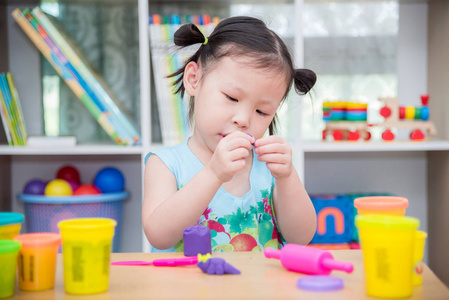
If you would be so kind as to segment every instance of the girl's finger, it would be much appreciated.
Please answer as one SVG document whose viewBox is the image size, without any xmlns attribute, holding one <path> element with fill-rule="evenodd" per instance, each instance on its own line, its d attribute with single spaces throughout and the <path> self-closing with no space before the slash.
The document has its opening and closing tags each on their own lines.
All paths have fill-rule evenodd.
<svg viewBox="0 0 449 300">
<path fill-rule="evenodd" d="M 237 138 L 242 138 L 248 140 L 252 145 L 255 141 L 255 139 L 251 134 L 240 132 L 241 131 L 236 131 L 226 136 L 225 139 L 233 139 L 239 137 Z"/>
<path fill-rule="evenodd" d="M 256 147 L 255 150 L 256 154 L 278 153 L 290 153 L 288 145 L 284 144 L 275 143 L 273 144 L 269 144 L 262 146 Z"/>
<path fill-rule="evenodd" d="M 270 153 L 272 154 L 269 154 L 259 155 L 257 160 L 265 162 L 270 163 L 286 164 L 290 163 L 291 159 L 286 155 L 277 153 Z"/>
<path fill-rule="evenodd" d="M 247 137 L 241 137 L 243 136 L 235 137 L 229 137 L 229 139 L 227 135 L 220 143 L 224 143 L 222 144 L 230 151 L 231 151 L 238 148 L 244 148 L 248 150 L 252 150 L 252 146 L 251 143 Z"/>
<path fill-rule="evenodd" d="M 243 148 L 238 148 L 229 152 L 228 156 L 231 162 L 232 161 L 233 161 L 241 159 L 248 157 L 250 153 L 247 149 Z"/>
<path fill-rule="evenodd" d="M 281 144 L 287 143 L 285 139 L 279 136 L 274 135 L 259 139 L 255 141 L 254 146 L 257 147 L 273 143 L 283 143 Z"/>
</svg>

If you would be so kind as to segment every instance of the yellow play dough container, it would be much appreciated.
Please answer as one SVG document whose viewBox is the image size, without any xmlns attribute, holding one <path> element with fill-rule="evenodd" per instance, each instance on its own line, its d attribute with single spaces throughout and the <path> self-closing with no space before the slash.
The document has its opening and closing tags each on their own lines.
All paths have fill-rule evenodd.
<svg viewBox="0 0 449 300">
<path fill-rule="evenodd" d="M 424 267 L 423 261 L 425 242 L 426 236 L 427 238 L 427 234 L 426 232 L 417 230 L 415 234 L 414 260 L 413 263 L 414 263 L 412 280 L 412 284 L 415 286 L 421 285 L 422 283 L 423 265 Z"/>
<path fill-rule="evenodd" d="M 367 215 L 372 214 L 381 215 L 385 215 L 404 216 L 406 209 L 408 206 L 408 199 L 403 197 L 387 196 L 372 196 L 370 197 L 362 197 L 354 199 L 354 205 L 357 209 L 357 213 L 360 215 Z"/>
<path fill-rule="evenodd" d="M 366 281 L 366 291 L 369 296 L 384 298 L 401 298 L 410 297 L 412 293 L 412 278 L 415 236 L 415 232 L 419 225 L 419 220 L 415 218 L 407 217 L 376 215 L 360 215 L 356 217 L 356 226 L 358 227 L 361 246 L 363 253 Z"/>
<path fill-rule="evenodd" d="M 68 219 L 58 223 L 62 238 L 65 291 L 70 294 L 94 294 L 104 292 L 108 290 L 109 280 L 109 270 L 111 247 L 114 234 L 114 229 L 117 223 L 115 220 L 104 218 L 80 218 L 78 219 Z"/>
<path fill-rule="evenodd" d="M 21 243 L 21 249 L 18 257 L 19 289 L 27 291 L 40 291 L 54 288 L 56 267 L 57 255 L 61 240 L 60 234 L 55 233 L 30 233 L 26 234 L 22 234 L 14 237 L 14 240 Z"/>
<path fill-rule="evenodd" d="M 24 218 L 23 214 L 11 212 L 0 212 L 0 240 L 12 240 L 14 236 L 19 235 Z"/>
</svg>

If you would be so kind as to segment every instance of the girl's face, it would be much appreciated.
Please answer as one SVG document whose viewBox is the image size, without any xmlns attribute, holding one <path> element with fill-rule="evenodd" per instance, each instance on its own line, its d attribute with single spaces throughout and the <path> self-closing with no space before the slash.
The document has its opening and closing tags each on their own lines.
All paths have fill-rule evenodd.
<svg viewBox="0 0 449 300">
<path fill-rule="evenodd" d="M 213 152 L 220 140 L 225 136 L 235 131 L 239 131 L 250 134 L 257 140 L 262 137 L 273 119 L 287 88 L 287 84 L 284 74 L 266 69 L 253 68 L 244 58 L 235 59 L 228 57 L 223 57 L 204 77 L 201 69 L 194 63 L 186 68 L 184 76 L 186 90 L 190 96 L 194 96 L 194 122 L 195 126 L 193 135 L 194 139 L 202 142 Z"/>
</svg>

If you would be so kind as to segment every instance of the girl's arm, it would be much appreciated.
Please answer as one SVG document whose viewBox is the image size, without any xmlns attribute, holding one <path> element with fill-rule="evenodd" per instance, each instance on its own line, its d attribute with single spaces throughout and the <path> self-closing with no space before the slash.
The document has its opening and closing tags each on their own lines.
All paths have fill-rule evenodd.
<svg viewBox="0 0 449 300">
<path fill-rule="evenodd" d="M 257 153 L 260 161 L 265 161 L 272 174 L 276 179 L 273 194 L 273 202 L 279 228 L 286 241 L 290 243 L 303 244 L 308 244 L 316 232 L 316 213 L 312 203 L 292 163 L 292 153 L 290 145 L 282 138 L 278 136 L 269 136 L 269 137 L 257 140 L 255 144 Z"/>
<path fill-rule="evenodd" d="M 292 173 L 289 177 L 285 178 L 276 179 L 273 195 L 273 202 L 279 228 L 284 238 L 287 242 L 305 245 L 309 243 L 315 234 L 317 221 L 316 216 L 316 212 L 312 203 L 294 167 Z"/>
<path fill-rule="evenodd" d="M 182 239 L 184 228 L 195 225 L 222 184 L 230 180 L 236 172 L 244 168 L 247 158 L 251 154 L 253 138 L 243 133 L 232 133 L 221 140 L 208 163 L 184 186 L 178 191 L 175 177 L 163 162 L 155 155 L 151 155 L 146 164 L 144 178 L 144 200 L 142 212 L 142 218 L 143 228 L 147 238 L 151 245 L 159 249 L 166 249 L 173 246 Z"/>
<path fill-rule="evenodd" d="M 178 191 L 175 177 L 157 155 L 151 155 L 146 163 L 144 179 L 144 199 L 142 211 L 142 217 L 143 229 L 150 244 L 158 249 L 166 249 L 173 246 L 183 238 L 183 230 L 187 227 L 194 226 L 207 207 L 209 203 L 222 183 L 212 174 L 208 168 L 204 168 L 197 173 L 185 186 Z"/>
</svg>

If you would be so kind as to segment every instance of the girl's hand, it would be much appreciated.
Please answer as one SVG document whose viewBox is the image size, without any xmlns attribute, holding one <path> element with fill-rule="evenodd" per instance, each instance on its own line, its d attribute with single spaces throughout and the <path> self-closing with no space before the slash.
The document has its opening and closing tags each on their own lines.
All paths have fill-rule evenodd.
<svg viewBox="0 0 449 300">
<path fill-rule="evenodd" d="M 288 177 L 292 172 L 293 168 L 292 163 L 292 152 L 291 147 L 283 137 L 277 136 L 268 136 L 268 137 L 257 140 L 254 145 L 255 147 L 255 153 L 259 155 L 258 158 L 259 161 L 264 161 L 274 177 L 279 179 L 280 178 Z"/>
<path fill-rule="evenodd" d="M 235 173 L 243 169 L 246 164 L 246 159 L 250 154 L 252 150 L 252 144 L 256 140 L 251 136 L 242 132 L 234 132 L 224 137 L 220 142 L 219 142 L 211 159 L 207 165 L 221 182 L 227 182 L 231 180 Z"/>
</svg>

